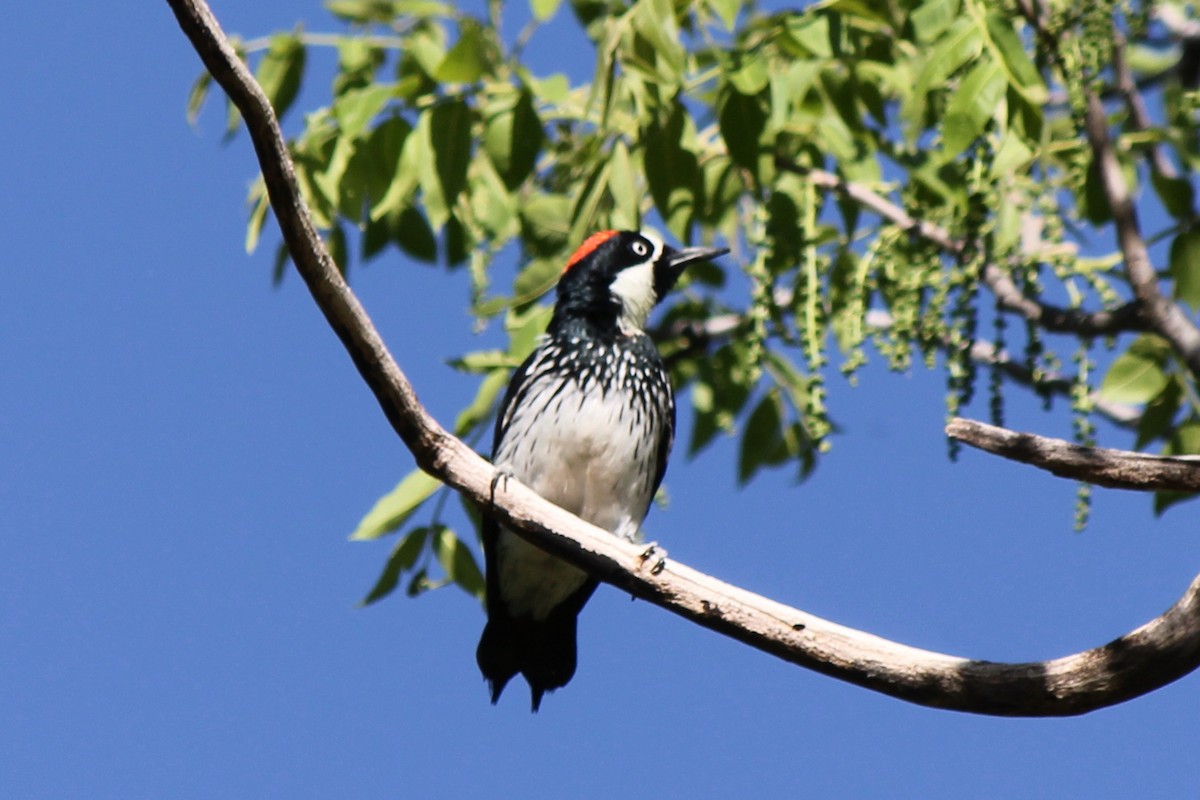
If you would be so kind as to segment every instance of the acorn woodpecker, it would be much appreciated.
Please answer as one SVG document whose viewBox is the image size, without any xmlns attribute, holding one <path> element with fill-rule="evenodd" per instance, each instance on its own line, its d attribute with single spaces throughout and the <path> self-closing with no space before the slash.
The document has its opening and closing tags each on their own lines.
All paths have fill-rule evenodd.
<svg viewBox="0 0 1200 800">
<path fill-rule="evenodd" d="M 675 407 L 668 373 L 644 326 L 651 310 L 675 284 L 686 265 L 727 253 L 727 249 L 699 248 L 673 249 L 652 233 L 608 230 L 592 234 L 571 256 L 558 283 L 556 305 L 545 336 L 512 377 L 495 424 L 493 464 L 557 505 L 626 540 L 640 541 L 639 528 L 665 472 L 674 433 Z M 514 675 L 521 673 L 531 688 L 533 711 L 537 711 L 544 693 L 566 685 L 576 670 L 576 618 L 598 584 L 582 571 L 542 551 L 485 517 L 482 528 L 486 565 L 487 622 L 477 649 L 477 662 L 490 687 L 493 704 Z"/>
</svg>

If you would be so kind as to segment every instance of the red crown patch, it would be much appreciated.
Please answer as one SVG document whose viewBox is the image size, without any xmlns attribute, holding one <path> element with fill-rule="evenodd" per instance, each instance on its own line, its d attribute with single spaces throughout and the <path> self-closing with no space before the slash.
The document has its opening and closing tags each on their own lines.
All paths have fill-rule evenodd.
<svg viewBox="0 0 1200 800">
<path fill-rule="evenodd" d="M 606 241 L 617 235 L 618 231 L 614 230 L 605 230 L 594 233 L 584 240 L 568 260 L 563 271 L 564 273 L 595 250 L 598 247 Z"/>
</svg>

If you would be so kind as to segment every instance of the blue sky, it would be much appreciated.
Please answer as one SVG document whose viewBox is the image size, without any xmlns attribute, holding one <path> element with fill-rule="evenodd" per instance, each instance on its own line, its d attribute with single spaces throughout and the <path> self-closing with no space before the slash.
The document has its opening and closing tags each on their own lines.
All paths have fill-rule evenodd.
<svg viewBox="0 0 1200 800">
<path fill-rule="evenodd" d="M 382 564 L 388 544 L 346 541 L 362 512 L 413 465 L 294 274 L 277 290 L 270 288 L 270 246 L 250 257 L 242 250 L 245 190 L 256 169 L 245 135 L 221 147 L 221 114 L 211 109 L 195 132 L 183 120 L 184 99 L 200 63 L 163 2 L 128 6 L 21 4 L 10 9 L 0 47 L 7 124 L 0 126 L 0 150 L 8 155 L 1 202 L 8 230 L 0 305 L 0 765 L 6 795 L 16 798 L 633 797 L 1176 797 L 1194 795 L 1200 748 L 1200 679 L 1193 675 L 1149 696 L 1074 720 L 997 720 L 916 707 L 795 668 L 603 587 L 581 619 L 579 674 L 531 716 L 520 686 L 491 708 L 472 656 L 484 618 L 477 603 L 453 589 L 356 609 Z M 831 403 L 845 434 L 805 485 L 771 473 L 742 491 L 735 488 L 732 441 L 721 441 L 692 463 L 677 456 L 668 475 L 671 507 L 654 511 L 647 528 L 680 561 L 815 614 L 909 644 L 975 658 L 1025 660 L 1054 657 L 1103 643 L 1162 612 L 1200 571 L 1195 505 L 1183 505 L 1156 522 L 1143 495 L 1101 492 L 1087 533 L 1071 533 L 1072 484 L 970 451 L 954 466 L 944 458 L 940 377 L 891 375 L 873 368 L 854 391 L 833 380 Z M 422 399 L 446 423 L 474 389 L 444 361 L 490 340 L 470 333 L 463 279 L 389 255 L 355 274 L 354 285 Z M 307 19 L 314 30 L 331 26 L 316 2 L 216 3 L 225 29 L 255 36 Z M 1065 437 L 1070 420 L 1013 395 L 1012 426 Z M 320 74 L 302 103 L 322 103 Z M 1128 437 L 1101 428 L 1106 444 L 1124 447 Z"/>
</svg>

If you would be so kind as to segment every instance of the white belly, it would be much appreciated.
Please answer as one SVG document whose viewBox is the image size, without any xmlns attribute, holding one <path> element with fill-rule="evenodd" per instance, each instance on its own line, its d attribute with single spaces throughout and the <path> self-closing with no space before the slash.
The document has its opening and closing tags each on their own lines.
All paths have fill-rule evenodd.
<svg viewBox="0 0 1200 800">
<path fill-rule="evenodd" d="M 639 528 L 651 502 L 657 468 L 659 425 L 646 425 L 641 410 L 630 408 L 622 394 L 611 391 L 603 395 L 593 383 L 591 391 L 580 391 L 575 387 L 552 396 L 553 392 L 530 392 L 530 398 L 515 414 L 537 416 L 538 436 L 519 438 L 503 443 L 496 455 L 496 463 L 511 470 L 513 475 L 546 499 L 588 521 L 629 541 L 640 540 Z M 552 609 L 585 584 L 586 573 L 550 556 L 502 528 L 498 539 L 497 555 L 501 593 L 511 615 L 543 620 Z M 531 420 L 514 417 L 509 429 L 522 430 Z"/>
</svg>

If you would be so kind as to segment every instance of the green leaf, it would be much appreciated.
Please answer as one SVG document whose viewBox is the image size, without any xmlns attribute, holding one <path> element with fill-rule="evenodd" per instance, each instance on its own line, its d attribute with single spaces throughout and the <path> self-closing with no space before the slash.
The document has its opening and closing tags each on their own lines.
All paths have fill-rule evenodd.
<svg viewBox="0 0 1200 800">
<path fill-rule="evenodd" d="M 831 58 L 833 54 L 830 37 L 830 28 L 829 19 L 826 15 L 806 14 L 790 16 L 786 22 L 787 31 L 791 38 L 801 45 L 811 56 L 819 58 Z"/>
<path fill-rule="evenodd" d="M 280 286 L 286 272 L 286 268 L 290 261 L 290 253 L 285 242 L 281 242 L 277 247 L 273 261 L 272 276 L 272 284 L 276 287 Z"/>
<path fill-rule="evenodd" d="M 927 0 L 912 12 L 910 20 L 916 39 L 921 42 L 928 43 L 935 40 L 959 17 L 960 5 L 959 0 Z"/>
<path fill-rule="evenodd" d="M 1131 345 L 1129 349 L 1115 360 L 1102 381 L 1098 395 L 1112 402 L 1138 404 L 1147 403 L 1161 392 L 1167 384 L 1168 379 L 1163 367 L 1166 355 L 1165 351 L 1157 348 L 1162 341 L 1148 335 L 1143 335 Z"/>
<path fill-rule="evenodd" d="M 506 372 L 517 366 L 520 362 L 512 358 L 507 352 L 496 349 L 490 349 L 469 352 L 460 357 L 449 360 L 449 365 L 455 369 L 470 374 L 490 373 L 497 370 Z"/>
<path fill-rule="evenodd" d="M 403 147 L 411 131 L 411 125 L 402 117 L 396 115 L 382 122 L 374 128 L 368 136 L 366 144 L 356 149 L 354 159 L 363 161 L 361 165 L 352 167 L 356 174 L 361 176 L 366 185 L 368 197 L 373 206 L 381 202 L 391 187 L 400 160 Z"/>
<path fill-rule="evenodd" d="M 516 237 L 518 232 L 517 198 L 511 194 L 490 160 L 483 151 L 478 151 L 473 169 L 469 173 L 469 186 L 470 202 L 475 220 L 483 230 L 483 234 L 490 240 L 503 242 Z"/>
<path fill-rule="evenodd" d="M 465 18 L 460 24 L 460 35 L 458 40 L 433 73 L 432 77 L 437 81 L 443 83 L 472 83 L 480 79 L 489 66 L 486 53 L 487 44 L 479 25 Z"/>
<path fill-rule="evenodd" d="M 940 90 L 950 75 L 980 54 L 983 46 L 980 30 L 970 19 L 963 18 L 954 23 L 938 41 L 935 47 L 929 52 L 917 77 L 913 88 L 903 105 L 902 116 L 911 128 L 922 128 L 925 123 L 924 117 L 929 93 Z"/>
<path fill-rule="evenodd" d="M 652 46 L 656 74 L 668 86 L 678 83 L 684 71 L 685 53 L 680 41 L 673 0 L 641 0 L 633 5 L 631 13 L 632 28 Z M 635 59 L 629 58 L 625 61 L 627 68 L 637 63 Z"/>
<path fill-rule="evenodd" d="M 245 249 L 247 253 L 253 253 L 257 246 L 266 215 L 271 205 L 264 181 L 260 174 L 252 186 L 248 200 L 252 208 L 248 221 L 245 242 Z"/>
<path fill-rule="evenodd" d="M 367 126 L 384 107 L 393 95 L 394 86 L 390 84 L 372 84 L 362 88 L 347 91 L 336 100 L 333 106 L 333 113 L 343 137 L 354 139 L 361 135 Z"/>
<path fill-rule="evenodd" d="M 1000 65 L 989 59 L 983 59 L 972 68 L 956 90 L 947 108 L 943 130 L 943 158 L 948 161 L 956 156 L 982 134 L 988 121 L 999 114 L 1007 85 L 1004 73 Z"/>
<path fill-rule="evenodd" d="M 1174 456 L 1193 455 L 1200 454 L 1200 421 L 1193 419 L 1178 427 L 1163 451 L 1164 455 Z M 1154 502 L 1154 512 L 1156 516 L 1160 516 L 1169 508 L 1181 502 L 1198 497 L 1197 493 L 1171 492 L 1164 491 L 1155 493 Z"/>
<path fill-rule="evenodd" d="M 392 490 L 380 498 L 363 518 L 349 538 L 353 540 L 369 540 L 376 539 L 393 532 L 407 521 L 418 508 L 442 486 L 441 482 L 417 468 L 411 472 Z"/>
<path fill-rule="evenodd" d="M 197 78 L 193 84 L 189 93 L 186 109 L 186 117 L 189 124 L 193 126 L 197 124 L 199 114 L 206 99 L 212 82 L 211 74 L 204 70 Z"/>
<path fill-rule="evenodd" d="M 530 0 L 530 6 L 534 19 L 540 22 L 545 22 L 555 15 L 561 3 L 561 0 Z"/>
<path fill-rule="evenodd" d="M 536 300 L 554 287 L 562 273 L 562 265 L 558 259 L 544 258 L 535 258 L 523 267 L 515 279 L 513 285 L 513 303 L 519 305 Z"/>
<path fill-rule="evenodd" d="M 1169 455 L 1179 456 L 1200 454 L 1200 421 L 1193 419 L 1180 426 L 1172 437 Z"/>
<path fill-rule="evenodd" d="M 1013 27 L 1011 14 L 992 12 L 987 15 L 985 23 L 988 35 L 1008 75 L 1010 84 L 1028 98 L 1031 102 L 1044 103 L 1047 95 L 1041 76 Z"/>
<path fill-rule="evenodd" d="M 490 415 L 500 393 L 508 383 L 509 371 L 507 367 L 491 370 L 480 383 L 475 397 L 469 405 L 460 412 L 455 421 L 455 435 L 461 438 L 472 431 Z"/>
<path fill-rule="evenodd" d="M 749 398 L 752 375 L 743 362 L 743 353 L 739 348 L 739 341 L 721 347 L 708 358 L 702 359 L 696 365 L 696 382 L 693 386 L 692 401 L 697 414 L 688 451 L 692 456 L 709 443 L 717 432 L 733 432 L 735 419 L 741 412 Z"/>
<path fill-rule="evenodd" d="M 1163 176 L 1156 170 L 1150 170 L 1150 176 L 1152 185 L 1168 213 L 1177 218 L 1184 218 L 1189 216 L 1193 213 L 1194 201 L 1194 189 L 1190 180 L 1181 177 L 1169 178 Z"/>
<path fill-rule="evenodd" d="M 659 213 L 672 233 L 685 240 L 695 209 L 695 190 L 699 177 L 696 155 L 686 145 L 685 140 L 695 137 L 690 127 L 690 117 L 682 106 L 675 102 L 666 118 L 657 120 L 642 133 L 643 161 L 648 187 Z M 731 97 L 742 98 L 738 93 L 730 92 Z"/>
<path fill-rule="evenodd" d="M 338 61 L 337 70 L 333 84 L 334 98 L 340 98 L 349 91 L 362 89 L 374 84 L 377 72 L 386 59 L 384 50 L 367 40 L 350 36 L 337 38 Z"/>
<path fill-rule="evenodd" d="M 876 175 L 869 176 L 858 175 L 854 169 L 857 152 L 857 146 L 854 133 L 839 114 L 828 114 L 818 121 L 816 128 L 819 134 L 821 147 L 839 159 L 841 170 L 848 179 L 868 182 L 877 179 Z M 875 160 L 871 158 L 866 160 L 874 165 Z"/>
<path fill-rule="evenodd" d="M 345 275 L 349 266 L 349 253 L 348 244 L 344 228 L 341 224 L 334 224 L 323 238 L 330 255 L 341 273 Z"/>
<path fill-rule="evenodd" d="M 368 262 L 381 253 L 391 241 L 389 226 L 386 220 L 376 220 L 368 219 L 362 226 L 360 257 L 363 263 Z"/>
<path fill-rule="evenodd" d="M 570 84 L 566 75 L 562 73 L 555 73 L 540 79 L 533 79 L 529 81 L 529 86 L 537 98 L 547 103 L 558 105 L 565 103 L 570 92 Z"/>
<path fill-rule="evenodd" d="M 269 48 L 256 69 L 255 76 L 279 118 L 283 117 L 294 102 L 301 84 L 306 58 L 306 50 L 295 34 L 276 34 L 271 38 Z"/>
<path fill-rule="evenodd" d="M 345 216 L 356 220 L 362 211 L 364 197 L 361 183 L 353 180 L 346 180 L 346 173 L 356 149 L 356 142 L 348 136 L 341 136 L 336 139 L 333 151 L 324 170 L 313 175 L 313 182 L 327 200 Z"/>
<path fill-rule="evenodd" d="M 928 52 L 922 70 L 918 75 L 914 90 L 922 94 L 945 82 L 947 78 L 968 62 L 977 58 L 982 51 L 983 43 L 980 30 L 971 19 L 963 18 L 955 22 L 938 41 L 934 49 Z"/>
<path fill-rule="evenodd" d="M 1200 229 L 1192 229 L 1179 234 L 1174 240 L 1170 249 L 1170 274 L 1174 284 L 1174 297 L 1190 306 L 1194 311 L 1200 308 Z"/>
<path fill-rule="evenodd" d="M 996 176 L 1006 176 L 1014 174 L 1024 174 L 1024 170 L 1035 155 L 1022 138 L 1015 131 L 1010 130 L 1004 138 L 992 161 L 991 168 L 992 174 Z"/>
<path fill-rule="evenodd" d="M 431 79 L 446 60 L 446 54 L 442 33 L 439 27 L 437 30 L 419 29 L 408 39 L 408 49 L 404 56 L 412 58 L 410 63 Z"/>
<path fill-rule="evenodd" d="M 740 93 L 746 95 L 756 95 L 766 87 L 770 78 L 766 60 L 761 52 L 732 51 L 722 61 L 722 70 L 730 84 Z"/>
<path fill-rule="evenodd" d="M 1161 516 L 1168 509 L 1182 502 L 1195 499 L 1198 495 L 1195 493 L 1190 493 L 1170 491 L 1159 491 L 1154 493 L 1154 503 L 1153 508 L 1155 516 Z"/>
<path fill-rule="evenodd" d="M 786 391 L 789 400 L 798 412 L 808 407 L 810 403 L 809 397 L 812 379 L 806 376 L 782 353 L 774 349 L 768 349 L 765 355 L 766 364 L 777 384 Z"/>
<path fill-rule="evenodd" d="M 741 442 L 738 469 L 738 480 L 741 485 L 747 483 L 764 464 L 779 463 L 780 430 L 783 422 L 782 406 L 778 392 L 772 391 L 767 393 L 757 405 L 747 421 Z"/>
<path fill-rule="evenodd" d="M 451 216 L 446 223 L 443 234 L 443 242 L 445 262 L 449 268 L 454 268 L 465 263 L 470 255 L 470 246 L 468 233 L 459 218 L 455 216 Z"/>
<path fill-rule="evenodd" d="M 394 163 L 391 174 L 391 179 L 384 194 L 371 210 L 371 218 L 377 220 L 394 213 L 398 213 L 412 201 L 412 196 L 425 173 L 421 166 L 430 163 L 429 152 L 428 115 L 423 113 L 418 121 L 418 126 L 415 136 L 406 131 L 399 152 L 399 157 Z M 388 165 L 380 164 L 381 168 Z"/>
<path fill-rule="evenodd" d="M 571 222 L 569 237 L 571 241 L 580 242 L 597 227 L 600 204 L 606 193 L 611 163 L 606 159 L 598 161 L 578 193 L 570 216 Z"/>
<path fill-rule="evenodd" d="M 612 149 L 610 156 L 612 164 L 609 179 L 609 190 L 614 202 L 612 224 L 617 228 L 631 230 L 641 229 L 640 206 L 640 194 L 629 152 L 623 139 L 618 139 Z"/>
<path fill-rule="evenodd" d="M 1183 392 L 1179 379 L 1175 378 L 1169 381 L 1165 388 L 1147 404 L 1138 422 L 1135 449 L 1141 450 L 1154 440 L 1165 438 L 1172 429 L 1183 398 Z"/>
<path fill-rule="evenodd" d="M 471 110 L 465 101 L 455 100 L 435 105 L 429 114 L 429 142 L 434 155 L 436 171 L 442 198 L 448 208 L 452 206 L 466 184 L 467 172 L 471 156 Z"/>
<path fill-rule="evenodd" d="M 727 31 L 734 31 L 738 16 L 743 6 L 742 0 L 709 0 L 708 5 L 719 18 Z"/>
<path fill-rule="evenodd" d="M 365 598 L 361 601 L 360 606 L 366 606 L 374 603 L 392 593 L 398 584 L 400 576 L 412 568 L 424 547 L 431 529 L 423 526 L 411 531 L 400 539 L 393 547 L 378 579 Z"/>
<path fill-rule="evenodd" d="M 432 0 L 327 0 L 325 6 L 331 13 L 347 21 L 361 23 L 394 24 L 398 16 L 417 18 L 436 16 L 448 17 L 454 12 L 451 6 Z"/>
<path fill-rule="evenodd" d="M 389 228 L 391 239 L 410 257 L 428 263 L 437 262 L 437 243 L 436 236 L 425 216 L 413 206 L 406 206 L 398 212 L 388 217 Z"/>
<path fill-rule="evenodd" d="M 453 531 L 444 526 L 438 526 L 431 544 L 440 565 L 448 578 L 473 596 L 482 599 L 484 591 L 484 578 L 470 549 L 462 543 Z"/>
<path fill-rule="evenodd" d="M 421 567 L 414 572 L 405 590 L 407 597 L 416 597 L 438 586 L 428 579 L 428 571 L 426 567 Z"/>
<path fill-rule="evenodd" d="M 554 307 L 547 305 L 533 305 L 521 310 L 510 309 L 505 320 L 505 328 L 510 337 L 509 356 L 517 363 L 523 361 L 533 350 L 549 322 Z"/>
<path fill-rule="evenodd" d="M 545 138 L 542 124 L 534 107 L 532 92 L 522 91 L 491 104 L 485 108 L 483 145 L 486 152 L 508 188 L 515 189 L 532 174 Z"/>
<path fill-rule="evenodd" d="M 536 194 L 526 200 L 519 210 L 522 221 L 523 236 L 527 246 L 535 247 L 540 254 L 558 256 L 567 246 L 569 232 L 570 200 L 561 194 Z"/>
<path fill-rule="evenodd" d="M 732 160 L 745 169 L 757 180 L 759 173 L 760 138 L 765 127 L 766 115 L 757 97 L 748 97 L 737 92 L 729 92 L 721 106 L 718 123 L 720 131 Z"/>
</svg>

